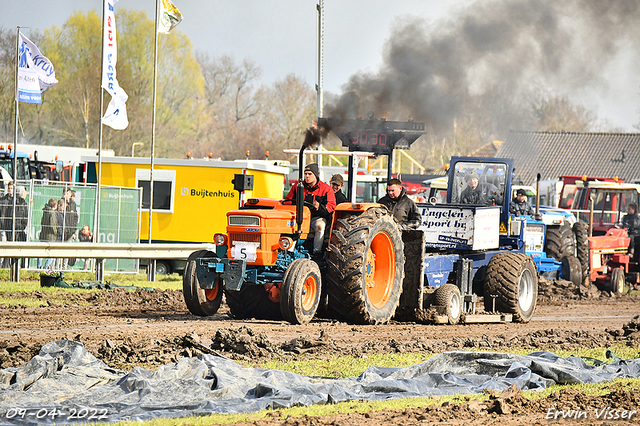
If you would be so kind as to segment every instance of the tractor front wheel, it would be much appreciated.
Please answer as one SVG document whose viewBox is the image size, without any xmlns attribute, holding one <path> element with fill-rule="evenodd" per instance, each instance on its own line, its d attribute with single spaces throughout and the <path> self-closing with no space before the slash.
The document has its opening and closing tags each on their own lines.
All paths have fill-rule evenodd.
<svg viewBox="0 0 640 426">
<path fill-rule="evenodd" d="M 404 273 L 404 257 L 401 233 L 393 218 L 386 209 L 372 208 L 365 212 L 346 215 L 335 221 L 329 245 L 328 268 L 326 283 L 328 298 L 328 309 L 331 314 L 342 320 L 362 324 L 376 324 L 388 322 L 393 316 L 399 304 Z"/>
<path fill-rule="evenodd" d="M 625 285 L 625 274 L 623 268 L 614 268 L 611 273 L 611 281 L 609 285 L 609 288 L 612 293 L 623 293 Z"/>
<path fill-rule="evenodd" d="M 218 258 L 215 254 L 206 250 L 202 250 L 193 253 L 189 256 L 183 276 L 183 295 L 187 306 L 189 310 L 193 315 L 202 316 L 210 316 L 216 314 L 221 304 L 223 292 L 221 279 L 217 279 L 212 288 L 208 289 L 201 288 L 196 274 L 197 260 L 200 258 Z"/>
<path fill-rule="evenodd" d="M 484 297 L 485 310 L 490 312 L 492 304 L 492 296 L 497 296 L 495 300 L 496 311 L 513 314 L 514 321 L 524 323 L 529 322 L 533 315 L 537 302 L 538 278 L 535 266 L 530 257 L 520 253 L 507 253 L 495 254 L 488 263 L 483 291 Z"/>
<path fill-rule="evenodd" d="M 280 308 L 283 318 L 293 324 L 307 324 L 314 316 L 319 306 L 321 294 L 321 276 L 319 268 L 317 264 L 311 260 L 307 259 L 295 259 L 291 264 L 285 273 L 280 293 Z"/>
</svg>

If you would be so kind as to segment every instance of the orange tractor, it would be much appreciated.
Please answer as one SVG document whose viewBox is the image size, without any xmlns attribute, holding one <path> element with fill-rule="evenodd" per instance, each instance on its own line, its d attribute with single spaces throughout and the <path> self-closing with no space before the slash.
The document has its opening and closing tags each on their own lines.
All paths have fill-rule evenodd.
<svg viewBox="0 0 640 426">
<path fill-rule="evenodd" d="M 384 207 L 374 203 L 343 203 L 335 209 L 332 223 L 325 239 L 327 253 L 321 268 L 311 257 L 313 240 L 310 236 L 310 210 L 303 201 L 304 191 L 297 191 L 296 205 L 287 205 L 284 201 L 258 198 L 249 199 L 242 209 L 227 212 L 227 233 L 214 235 L 215 251 L 202 251 L 194 253 L 189 257 L 183 279 L 183 288 L 186 304 L 191 313 L 202 316 L 215 315 L 221 303 L 223 293 L 234 318 L 284 319 L 295 324 L 309 323 L 320 307 L 333 317 L 354 323 L 373 324 L 386 322 L 392 318 L 400 302 L 405 258 L 401 233 L 390 212 Z M 299 178 L 301 182 L 304 168 L 304 150 L 320 139 L 319 129 L 307 130 L 305 142 L 300 151 Z M 424 132 L 407 130 L 397 134 L 399 139 L 411 138 L 415 140 Z M 405 123 L 385 122 L 386 126 L 401 125 Z M 385 138 L 385 144 L 393 141 Z M 406 123 L 413 126 L 420 123 Z"/>
</svg>

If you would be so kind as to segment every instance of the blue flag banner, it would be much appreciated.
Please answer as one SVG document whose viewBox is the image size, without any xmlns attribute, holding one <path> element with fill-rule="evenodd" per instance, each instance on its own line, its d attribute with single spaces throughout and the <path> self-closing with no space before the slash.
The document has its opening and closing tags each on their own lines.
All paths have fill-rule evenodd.
<svg viewBox="0 0 640 426">
<path fill-rule="evenodd" d="M 42 104 L 41 94 L 50 86 L 58 82 L 55 77 L 55 71 L 53 65 L 49 59 L 42 55 L 38 48 L 26 37 L 21 33 L 19 33 L 18 72 L 18 100 L 22 102 Z"/>
</svg>

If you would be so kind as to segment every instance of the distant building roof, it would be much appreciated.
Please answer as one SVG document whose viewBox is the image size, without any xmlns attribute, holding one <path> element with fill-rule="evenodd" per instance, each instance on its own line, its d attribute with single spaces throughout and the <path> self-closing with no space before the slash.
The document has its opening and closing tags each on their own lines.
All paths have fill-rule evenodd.
<svg viewBox="0 0 640 426">
<path fill-rule="evenodd" d="M 500 147 L 503 143 L 502 141 L 495 140 L 482 146 L 469 154 L 468 156 L 473 157 L 488 157 L 495 158 L 498 151 Z"/>
<path fill-rule="evenodd" d="M 640 178 L 640 133 L 587 133 L 565 132 L 520 132 L 512 131 L 496 153 L 496 157 L 514 159 L 515 175 L 528 185 L 535 181 L 537 173 L 541 173 L 541 179 L 555 179 L 562 175 L 583 175 L 609 177 L 617 176 L 627 181 Z"/>
</svg>

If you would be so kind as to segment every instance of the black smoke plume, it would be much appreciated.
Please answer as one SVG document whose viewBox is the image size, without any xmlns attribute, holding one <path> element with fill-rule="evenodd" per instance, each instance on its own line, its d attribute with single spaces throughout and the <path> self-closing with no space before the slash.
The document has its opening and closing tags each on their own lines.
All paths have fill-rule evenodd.
<svg viewBox="0 0 640 426">
<path fill-rule="evenodd" d="M 389 120 L 405 120 L 410 116 L 427 124 L 427 128 L 433 131 L 451 128 L 455 119 L 465 115 L 470 108 L 481 111 L 478 120 L 491 117 L 496 126 L 511 130 L 517 128 L 512 106 L 516 102 L 522 102 L 535 91 L 543 90 L 587 100 L 607 91 L 606 68 L 616 66 L 622 55 L 640 67 L 640 52 L 636 45 L 640 37 L 640 0 L 483 0 L 472 3 L 448 21 L 434 23 L 422 18 L 412 18 L 397 22 L 384 49 L 383 65 L 377 72 L 353 75 L 342 88 L 343 93 L 327 104 L 325 116 L 361 117 L 371 110 L 378 116 L 385 114 Z M 629 90 L 639 91 L 639 87 L 629 87 Z"/>
</svg>

